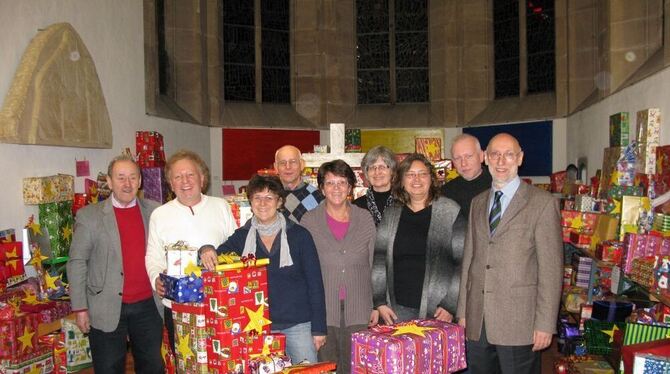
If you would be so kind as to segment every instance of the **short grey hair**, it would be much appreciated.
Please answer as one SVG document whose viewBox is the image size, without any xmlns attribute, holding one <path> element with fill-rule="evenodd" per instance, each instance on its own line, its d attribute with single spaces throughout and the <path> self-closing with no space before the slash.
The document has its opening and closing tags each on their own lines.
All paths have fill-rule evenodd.
<svg viewBox="0 0 670 374">
<path fill-rule="evenodd" d="M 112 173 L 114 165 L 118 162 L 127 161 L 133 163 L 137 169 L 138 172 L 140 172 L 140 168 L 136 161 L 133 157 L 132 155 L 124 153 L 113 158 L 108 165 L 107 174 L 110 178 L 112 177 Z"/>
<path fill-rule="evenodd" d="M 451 155 L 453 158 L 453 148 L 456 143 L 462 140 L 473 140 L 475 144 L 477 151 L 481 151 L 482 150 L 481 145 L 478 138 L 470 134 L 464 133 L 462 133 L 452 139 L 450 150 Z"/>
<path fill-rule="evenodd" d="M 372 165 L 376 162 L 379 157 L 385 163 L 391 170 L 394 174 L 397 164 L 394 152 L 385 146 L 380 145 L 372 148 L 366 153 L 361 162 L 361 167 L 367 180 L 368 177 L 368 167 Z"/>
</svg>

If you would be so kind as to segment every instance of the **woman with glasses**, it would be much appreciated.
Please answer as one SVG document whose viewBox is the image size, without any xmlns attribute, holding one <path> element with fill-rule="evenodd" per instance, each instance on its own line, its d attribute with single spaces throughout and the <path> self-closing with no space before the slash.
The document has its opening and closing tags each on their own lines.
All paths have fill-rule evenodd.
<svg viewBox="0 0 670 374">
<path fill-rule="evenodd" d="M 319 354 L 321 360 L 337 362 L 337 373 L 350 373 L 351 333 L 364 329 L 369 325 L 377 323 L 378 314 L 372 308 L 371 266 L 375 240 L 375 227 L 372 217 L 367 211 L 349 203 L 348 199 L 356 180 L 353 171 L 345 161 L 335 160 L 323 164 L 319 169 L 317 177 L 318 185 L 325 197 L 325 202 L 303 216 L 301 222 L 310 232 L 316 244 L 321 264 L 325 290 L 328 332 L 326 344 Z"/>
<path fill-rule="evenodd" d="M 275 176 L 262 176 L 256 175 L 248 182 L 247 193 L 253 214 L 251 219 L 215 250 L 211 245 L 201 247 L 200 252 L 201 263 L 209 270 L 213 270 L 217 262 L 217 254 L 233 252 L 243 256 L 254 255 L 257 259 L 269 258 L 270 262 L 267 269 L 270 319 L 272 323 L 272 331 L 286 334 L 286 351 L 294 364 L 302 361 L 317 362 L 317 352 L 326 341 L 326 320 L 323 284 L 319 259 L 312 237 L 306 229 L 287 219 L 278 211 L 284 201 L 285 192 L 279 179 Z"/>
<path fill-rule="evenodd" d="M 356 199 L 353 203 L 359 207 L 368 210 L 375 221 L 375 225 L 379 224 L 382 218 L 385 208 L 393 204 L 394 200 L 391 193 L 391 184 L 392 178 L 395 172 L 396 164 L 395 155 L 389 148 L 382 146 L 377 146 L 372 148 L 367 152 L 362 161 L 361 166 L 369 186 L 366 194 Z"/>
<path fill-rule="evenodd" d="M 457 305 L 466 220 L 459 213 L 460 207 L 453 200 L 440 196 L 434 167 L 423 155 L 414 153 L 400 163 L 393 184 L 393 194 L 398 203 L 387 208 L 377 231 L 373 269 L 373 283 L 374 305 L 381 319 L 387 324 L 418 318 L 435 318 L 452 323 Z"/>
</svg>

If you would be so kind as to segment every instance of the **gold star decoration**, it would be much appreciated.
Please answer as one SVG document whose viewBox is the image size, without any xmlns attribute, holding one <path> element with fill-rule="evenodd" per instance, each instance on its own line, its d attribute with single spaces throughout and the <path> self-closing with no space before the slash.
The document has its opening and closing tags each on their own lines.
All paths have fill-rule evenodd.
<svg viewBox="0 0 670 374">
<path fill-rule="evenodd" d="M 161 344 L 161 356 L 163 359 L 164 363 L 167 362 L 168 356 L 168 352 L 166 344 Z"/>
<path fill-rule="evenodd" d="M 262 332 L 263 326 L 271 324 L 270 320 L 264 317 L 263 312 L 264 314 L 264 306 L 262 303 L 256 311 L 254 311 L 247 307 L 246 311 L 249 318 L 249 321 L 243 331 L 246 332 L 254 330 L 259 334 L 263 333 Z"/>
<path fill-rule="evenodd" d="M 22 351 L 29 347 L 31 348 L 33 347 L 32 338 L 35 333 L 34 331 L 30 332 L 29 326 L 25 326 L 23 335 L 18 338 L 22 345 L 21 351 L 22 349 Z"/>
<path fill-rule="evenodd" d="M 32 364 L 30 371 L 29 371 L 25 374 L 38 374 L 42 373 L 42 369 L 36 364 Z"/>
<path fill-rule="evenodd" d="M 18 299 L 11 299 L 6 302 L 12 307 L 12 308 L 15 314 L 19 314 L 21 313 L 20 308 L 20 300 Z"/>
<path fill-rule="evenodd" d="M 406 334 L 413 334 L 417 335 L 421 337 L 425 337 L 425 331 L 433 330 L 435 328 L 427 327 L 421 327 L 416 325 L 412 323 L 413 324 L 401 325 L 395 330 L 392 335 L 394 336 Z"/>
<path fill-rule="evenodd" d="M 202 276 L 202 272 L 200 267 L 193 263 L 193 261 L 189 261 L 188 265 L 185 268 L 185 275 L 195 274 L 198 278 Z"/>
<path fill-rule="evenodd" d="M 42 266 L 42 261 L 48 259 L 48 257 L 41 254 L 41 250 L 38 246 L 34 251 L 32 256 L 28 263 L 29 265 L 33 265 L 37 268 L 41 268 Z"/>
<path fill-rule="evenodd" d="M 66 241 L 70 241 L 72 236 L 72 228 L 69 224 L 64 227 L 63 227 L 62 231 L 63 237 Z"/>
<path fill-rule="evenodd" d="M 614 185 L 618 185 L 621 174 L 619 171 L 613 171 L 611 175 L 610 182 L 610 184 Z"/>
<path fill-rule="evenodd" d="M 32 231 L 33 235 L 43 235 L 41 231 L 41 226 L 32 219 L 32 216 L 27 227 Z"/>
<path fill-rule="evenodd" d="M 49 201 L 54 199 L 56 194 L 56 191 L 52 182 L 53 181 L 48 180 L 45 185 L 44 192 L 45 199 Z"/>
<path fill-rule="evenodd" d="M 581 228 L 584 226 L 583 222 L 582 217 L 581 215 L 577 215 L 572 221 L 571 223 L 571 227 L 574 228 Z"/>
<path fill-rule="evenodd" d="M 26 290 L 24 290 L 24 292 L 26 296 L 25 297 L 21 299 L 24 303 L 31 305 L 35 305 L 43 303 L 41 301 L 37 299 L 36 294 L 30 291 Z"/>
<path fill-rule="evenodd" d="M 615 332 L 619 330 L 617 325 L 615 324 L 612 329 L 608 330 L 602 330 L 603 333 L 609 336 L 610 336 L 609 343 L 612 343 L 614 339 L 614 336 Z"/>
<path fill-rule="evenodd" d="M 58 289 L 58 286 L 56 285 L 56 281 L 61 279 L 61 275 L 55 276 L 51 276 L 51 274 L 47 271 L 46 270 L 44 274 L 46 284 L 48 289 Z"/>
<path fill-rule="evenodd" d="M 16 246 L 14 246 L 12 250 L 13 251 L 10 251 L 6 252 L 7 264 L 12 266 L 12 267 L 15 271 L 17 268 L 17 264 L 20 259 L 18 255 L 18 250 Z"/>
<path fill-rule="evenodd" d="M 7 238 L 3 238 L 1 242 L 2 243 L 11 243 L 13 240 L 9 237 L 5 237 Z"/>
<path fill-rule="evenodd" d="M 186 334 L 181 336 L 178 335 L 178 338 L 179 342 L 177 348 L 181 355 L 183 360 L 185 360 L 189 358 L 190 357 L 196 357 L 190 347 L 189 341 L 190 341 L 190 334 Z"/>
</svg>

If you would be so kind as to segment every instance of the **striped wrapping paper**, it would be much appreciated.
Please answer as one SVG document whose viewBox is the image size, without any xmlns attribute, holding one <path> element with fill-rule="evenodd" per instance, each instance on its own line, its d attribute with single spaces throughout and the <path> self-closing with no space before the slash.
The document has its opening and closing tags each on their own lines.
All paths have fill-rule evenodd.
<svg viewBox="0 0 670 374">
<path fill-rule="evenodd" d="M 649 324 L 627 323 L 623 343 L 624 346 L 670 338 L 670 326 L 663 324 Z"/>
</svg>

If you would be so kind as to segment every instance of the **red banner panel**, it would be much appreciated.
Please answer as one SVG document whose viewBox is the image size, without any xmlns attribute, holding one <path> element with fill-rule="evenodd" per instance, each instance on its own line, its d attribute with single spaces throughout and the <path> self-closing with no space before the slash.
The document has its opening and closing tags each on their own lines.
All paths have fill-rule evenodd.
<svg viewBox="0 0 670 374">
<path fill-rule="evenodd" d="M 304 153 L 313 151 L 313 146 L 320 143 L 319 131 L 313 130 L 270 130 L 248 129 L 222 129 L 223 143 L 223 169 L 222 174 L 224 180 L 247 180 L 261 168 L 271 168 L 274 161 L 274 153 L 280 147 L 287 144 L 294 145 Z"/>
</svg>

